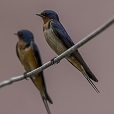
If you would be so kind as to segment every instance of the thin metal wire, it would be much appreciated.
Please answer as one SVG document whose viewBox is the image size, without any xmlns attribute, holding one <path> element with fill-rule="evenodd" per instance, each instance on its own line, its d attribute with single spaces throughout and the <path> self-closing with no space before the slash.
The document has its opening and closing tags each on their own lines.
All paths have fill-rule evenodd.
<svg viewBox="0 0 114 114">
<path fill-rule="evenodd" d="M 54 59 L 54 63 L 59 62 L 59 61 L 72 53 L 78 48 L 82 46 L 89 41 L 102 32 L 114 23 L 114 16 L 108 20 L 103 24 L 87 36 L 83 39 L 70 48 L 66 51 L 61 54 L 55 58 Z M 13 83 L 24 79 L 30 77 L 34 76 L 33 75 L 38 73 L 51 66 L 52 65 L 52 61 L 50 61 L 44 64 L 40 67 L 36 69 L 35 69 L 32 71 L 22 75 L 13 77 L 8 80 L 7 80 L 0 82 L 0 88 L 1 88 L 5 86 L 9 85 Z"/>
</svg>

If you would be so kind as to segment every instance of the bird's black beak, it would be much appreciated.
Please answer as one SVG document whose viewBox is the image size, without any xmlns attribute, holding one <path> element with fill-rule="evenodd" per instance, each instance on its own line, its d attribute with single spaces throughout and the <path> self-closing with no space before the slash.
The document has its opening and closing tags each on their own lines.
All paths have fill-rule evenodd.
<svg viewBox="0 0 114 114">
<path fill-rule="evenodd" d="M 37 16 L 44 17 L 42 14 L 36 14 Z"/>
<path fill-rule="evenodd" d="M 14 35 L 19 35 L 16 33 L 14 33 Z"/>
</svg>

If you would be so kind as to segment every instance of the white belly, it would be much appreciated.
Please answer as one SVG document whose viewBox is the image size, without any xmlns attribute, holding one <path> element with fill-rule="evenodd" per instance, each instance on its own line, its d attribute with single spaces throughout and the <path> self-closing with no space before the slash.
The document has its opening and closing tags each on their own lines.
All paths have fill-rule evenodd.
<svg viewBox="0 0 114 114">
<path fill-rule="evenodd" d="M 44 35 L 48 44 L 53 50 L 54 51 L 59 55 L 60 54 L 67 50 L 67 49 L 62 43 L 59 39 L 58 36 L 57 38 L 52 29 L 47 29 L 49 30 L 44 30 Z"/>
</svg>

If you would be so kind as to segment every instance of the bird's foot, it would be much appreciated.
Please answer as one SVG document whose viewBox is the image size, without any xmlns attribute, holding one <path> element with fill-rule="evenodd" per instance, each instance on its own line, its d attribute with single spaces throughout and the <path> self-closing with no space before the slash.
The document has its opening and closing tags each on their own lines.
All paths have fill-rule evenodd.
<svg viewBox="0 0 114 114">
<path fill-rule="evenodd" d="M 58 64 L 60 61 L 55 62 L 54 59 L 57 57 L 53 57 L 55 58 L 51 59 L 51 64 L 53 65 L 54 64 Z"/>
<path fill-rule="evenodd" d="M 27 74 L 27 72 L 23 72 L 25 73 L 23 74 L 25 79 L 28 80 L 27 77 L 28 79 Z"/>
</svg>

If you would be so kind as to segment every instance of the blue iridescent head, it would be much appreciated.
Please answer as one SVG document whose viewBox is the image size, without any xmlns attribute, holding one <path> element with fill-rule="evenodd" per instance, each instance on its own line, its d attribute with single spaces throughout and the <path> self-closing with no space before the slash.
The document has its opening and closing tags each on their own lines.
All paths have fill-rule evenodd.
<svg viewBox="0 0 114 114">
<path fill-rule="evenodd" d="M 56 12 L 52 10 L 46 10 L 42 12 L 40 13 L 42 14 L 35 14 L 37 15 L 41 17 L 42 17 L 43 20 L 47 18 L 47 19 L 51 19 L 59 21 L 59 18 Z"/>
<path fill-rule="evenodd" d="M 30 41 L 34 41 L 34 37 L 31 31 L 27 30 L 21 30 L 19 31 L 18 31 L 16 35 L 23 41 L 27 43 L 32 42 Z"/>
</svg>

